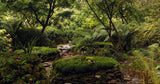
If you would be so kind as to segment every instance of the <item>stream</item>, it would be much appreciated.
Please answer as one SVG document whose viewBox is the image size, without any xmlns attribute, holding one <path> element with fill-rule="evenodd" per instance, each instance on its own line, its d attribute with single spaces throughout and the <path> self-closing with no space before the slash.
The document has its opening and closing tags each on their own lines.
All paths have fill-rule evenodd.
<svg viewBox="0 0 160 84">
<path fill-rule="evenodd" d="M 60 54 L 61 58 L 59 59 L 65 59 L 77 56 L 78 55 L 74 55 L 74 54 L 70 52 L 70 49 L 74 47 L 76 45 L 63 44 L 65 45 L 61 45 L 57 46 L 57 50 L 58 48 L 60 50 Z M 52 69 L 52 65 L 53 61 L 49 61 L 47 62 L 43 62 L 43 66 L 44 66 L 47 72 L 48 73 L 46 73 L 49 78 L 51 67 Z"/>
</svg>

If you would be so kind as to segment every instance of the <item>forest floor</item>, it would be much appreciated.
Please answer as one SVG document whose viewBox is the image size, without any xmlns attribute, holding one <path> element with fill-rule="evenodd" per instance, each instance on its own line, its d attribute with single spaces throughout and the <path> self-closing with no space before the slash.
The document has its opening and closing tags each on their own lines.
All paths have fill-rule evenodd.
<svg viewBox="0 0 160 84">
<path fill-rule="evenodd" d="M 131 69 L 127 69 L 121 66 L 120 65 L 120 69 L 124 76 L 124 81 L 120 83 L 112 82 L 115 84 L 143 84 L 143 79 L 141 75 L 142 74 Z M 78 54 L 70 53 L 60 53 L 61 57 L 60 59 L 66 59 L 71 58 L 77 56 L 78 56 Z M 47 73 L 46 73 L 49 78 L 51 67 L 52 69 L 52 65 L 53 61 L 49 61 L 51 62 L 45 62 L 43 63 L 46 69 Z M 132 66 L 133 63 L 131 62 L 133 61 L 127 60 L 123 61 L 121 61 L 120 64 L 124 66 Z"/>
<path fill-rule="evenodd" d="M 142 75 L 139 71 L 133 70 L 130 68 L 125 68 L 121 66 L 120 69 L 124 76 L 124 82 L 121 84 L 143 84 L 143 79 Z M 133 62 L 130 60 L 124 60 L 126 61 L 121 61 L 120 64 L 124 66 L 128 66 L 129 67 L 133 65 Z M 134 58 L 133 56 L 132 58 Z"/>
</svg>

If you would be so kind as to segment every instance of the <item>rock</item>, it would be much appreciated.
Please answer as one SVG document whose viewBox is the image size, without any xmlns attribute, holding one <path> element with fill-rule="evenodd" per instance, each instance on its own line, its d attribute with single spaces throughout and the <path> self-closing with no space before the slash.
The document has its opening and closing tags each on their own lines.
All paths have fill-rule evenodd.
<svg viewBox="0 0 160 84">
<path fill-rule="evenodd" d="M 138 79 L 140 78 L 133 78 L 132 81 L 132 83 L 137 84 L 141 84 L 141 80 Z"/>
<path fill-rule="evenodd" d="M 64 49 L 66 50 L 72 48 L 68 45 L 64 45 L 63 48 Z"/>
<path fill-rule="evenodd" d="M 101 78 L 101 75 L 95 75 L 95 78 Z"/>
<path fill-rule="evenodd" d="M 51 75 L 50 76 L 51 78 L 54 77 L 51 81 L 51 84 L 56 84 L 61 81 L 63 81 L 64 82 L 60 84 L 68 83 L 79 84 L 108 84 L 108 82 L 110 82 L 116 84 L 116 82 L 120 82 L 122 79 L 123 81 L 123 76 L 118 76 L 121 75 L 120 72 L 119 68 L 118 63 L 115 59 L 115 62 L 112 58 L 104 57 L 99 57 L 85 56 L 87 57 L 82 56 L 78 56 L 68 59 L 64 59 L 64 57 L 68 57 L 70 56 L 65 56 L 64 55 L 63 60 L 58 60 L 54 61 L 53 65 L 52 65 L 53 67 L 51 71 Z M 115 69 L 114 67 L 112 68 L 111 69 L 110 64 L 114 64 L 111 66 L 115 66 Z M 103 64 L 105 68 L 100 68 L 102 67 L 102 63 L 105 63 Z M 113 63 L 108 63 L 109 61 Z M 91 63 L 93 64 L 91 66 L 90 62 Z M 103 62 L 101 63 L 99 64 L 99 62 Z M 100 60 L 97 62 L 95 61 Z M 105 67 L 110 66 L 107 68 Z M 92 63 L 93 60 L 94 63 Z M 104 62 L 105 60 L 106 62 L 106 63 Z M 118 78 L 119 81 L 117 81 Z M 89 61 L 89 65 L 88 63 Z M 117 63 L 117 67 L 116 65 Z M 58 64 L 58 68 L 57 66 Z M 99 67 L 100 65 L 101 67 Z"/>
<path fill-rule="evenodd" d="M 52 66 L 52 62 L 44 62 L 43 65 L 45 67 L 51 67 Z"/>
<path fill-rule="evenodd" d="M 49 67 L 51 65 L 45 64 L 42 65 L 45 67 Z"/>
<path fill-rule="evenodd" d="M 57 49 L 61 50 L 63 47 L 61 46 L 57 46 Z"/>
<path fill-rule="evenodd" d="M 58 48 L 61 52 L 62 53 L 68 52 L 69 50 L 75 46 L 76 45 L 72 45 L 67 44 L 63 45 L 57 46 L 57 50 Z"/>
<path fill-rule="evenodd" d="M 71 83 L 63 83 L 66 84 L 73 84 Z"/>
<path fill-rule="evenodd" d="M 67 52 L 68 50 L 67 49 L 63 49 L 62 52 L 63 53 Z"/>
</svg>

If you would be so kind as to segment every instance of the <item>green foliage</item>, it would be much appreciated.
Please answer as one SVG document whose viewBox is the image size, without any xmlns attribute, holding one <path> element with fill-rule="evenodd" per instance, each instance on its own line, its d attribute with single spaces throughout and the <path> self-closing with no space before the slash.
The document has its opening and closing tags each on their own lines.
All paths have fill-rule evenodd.
<svg viewBox="0 0 160 84">
<path fill-rule="evenodd" d="M 52 23 L 47 27 L 46 28 L 46 33 L 48 34 L 48 38 L 53 41 L 54 40 L 56 44 L 67 43 L 68 43 L 68 41 L 72 39 L 74 30 L 74 29 L 72 28 L 76 26 L 71 26 L 71 23 L 73 23 L 71 19 L 71 16 L 74 15 L 74 11 L 76 10 L 69 8 L 63 8 L 59 7 L 61 8 L 56 8 L 55 11 L 55 13 L 54 13 L 50 22 Z"/>
<path fill-rule="evenodd" d="M 16 49 L 24 49 L 25 53 L 31 53 L 33 47 L 37 45 L 38 46 L 52 46 L 54 43 L 50 41 L 45 33 L 41 34 L 41 31 L 37 29 L 31 28 L 22 28 L 24 29 L 20 29 L 14 34 L 13 39 L 13 48 Z"/>
<path fill-rule="evenodd" d="M 11 46 L 11 44 L 10 44 L 12 40 L 12 38 L 8 38 L 5 36 L 6 34 L 5 35 L 6 31 L 5 29 L 0 29 L 0 52 L 4 52 L 8 51 L 8 50 Z"/>
<path fill-rule="evenodd" d="M 0 83 L 3 84 L 13 84 L 20 83 L 18 84 L 25 83 L 36 83 L 38 80 L 40 83 L 44 80 L 47 81 L 46 78 L 47 78 L 46 75 L 45 70 L 42 64 L 41 65 L 42 60 L 38 57 L 36 56 L 23 54 L 19 55 L 6 53 L 0 53 L 0 60 L 1 58 L 0 63 L 1 61 L 0 68 Z"/>
<path fill-rule="evenodd" d="M 117 61 L 111 58 L 107 57 L 103 57 L 95 56 L 97 57 L 85 56 L 78 56 L 73 58 L 67 59 L 58 60 L 54 62 L 53 63 L 53 70 L 56 70 L 57 73 L 68 74 L 79 73 L 83 73 L 93 71 L 101 70 L 103 69 L 107 69 L 118 68 L 119 64 Z"/>
<path fill-rule="evenodd" d="M 92 30 L 90 29 L 86 29 L 80 28 L 76 30 L 75 29 L 74 36 L 72 42 L 74 44 L 82 43 L 82 44 L 86 43 L 85 44 L 96 42 L 98 41 L 99 42 L 108 41 L 109 37 L 108 38 L 107 30 L 101 25 L 100 25 L 96 27 Z"/>
<path fill-rule="evenodd" d="M 25 0 L 13 0 L 15 1 L 9 0 L 3 0 L 3 2 L 2 3 L 6 5 L 5 8 L 10 10 L 8 11 L 12 11 L 23 16 L 21 17 L 28 21 L 27 25 L 28 23 L 31 27 L 31 24 L 37 24 L 38 22 L 39 26 L 40 24 L 42 28 L 41 32 L 44 33 L 46 27 L 49 25 L 50 21 L 50 20 L 52 16 L 55 12 L 55 9 L 61 7 L 70 7 L 71 3 L 75 1 L 71 0 L 49 0 L 51 1 L 45 0 L 35 0 L 37 1 L 30 0 L 26 1 L 28 0 L 23 1 Z"/>
<path fill-rule="evenodd" d="M 132 51 L 133 56 L 134 54 L 134 52 L 141 52 L 139 54 L 142 56 L 150 58 L 154 60 L 159 61 L 160 60 L 159 55 L 160 50 L 159 45 L 160 44 L 156 43 L 154 44 L 153 44 L 149 46 L 145 49 L 141 48 L 142 49 L 138 49 L 134 51 Z"/>
<path fill-rule="evenodd" d="M 77 26 L 81 28 L 92 29 L 99 24 L 99 23 L 96 18 L 94 18 L 92 13 L 88 10 L 84 10 L 86 9 L 82 10 L 75 11 L 75 14 L 71 16 L 71 20 L 73 21 L 72 25 L 75 26 Z"/>
<path fill-rule="evenodd" d="M 55 53 L 59 53 L 59 50 L 56 48 L 43 47 L 34 47 L 32 51 L 32 54 L 37 54 L 41 53 L 42 54 Z"/>
<path fill-rule="evenodd" d="M 22 28 L 24 29 L 20 29 L 17 33 L 16 32 L 17 38 L 21 43 L 27 47 L 27 43 L 32 41 L 32 40 L 37 38 L 36 45 L 39 46 L 49 46 L 50 40 L 48 39 L 46 34 L 44 33 L 45 34 L 41 34 L 41 31 L 37 29 L 31 28 Z M 16 41 L 16 38 L 15 39 Z"/>
<path fill-rule="evenodd" d="M 56 48 L 42 47 L 35 47 L 32 49 L 32 53 L 30 54 L 35 55 L 36 55 L 40 57 L 43 61 L 51 61 L 55 60 L 55 59 L 60 57 L 60 51 Z M 18 50 L 14 51 L 15 53 L 20 54 L 24 53 L 24 50 Z"/>
<path fill-rule="evenodd" d="M 142 48 L 135 50 L 132 51 L 132 55 L 136 56 L 136 62 L 135 60 L 136 64 L 137 62 L 136 69 L 143 73 L 145 78 L 144 82 L 147 83 L 151 83 L 158 84 L 160 83 L 159 79 L 159 75 L 157 70 L 155 69 L 159 69 L 159 66 L 156 65 L 160 65 L 156 62 L 159 62 L 159 51 L 160 53 L 159 43 L 155 43 L 151 45 L 150 45 L 146 48 Z"/>
<path fill-rule="evenodd" d="M 160 31 L 159 33 L 159 27 L 155 25 L 158 25 L 155 23 L 156 24 L 149 23 L 145 23 L 143 24 L 140 26 L 139 25 L 138 34 L 136 35 L 139 39 L 137 41 L 137 45 L 144 47 L 148 47 L 146 46 L 150 45 L 154 43 L 158 43 L 159 41 L 160 36 L 159 35 Z"/>
<path fill-rule="evenodd" d="M 143 12 L 141 10 L 137 10 L 135 3 L 134 5 L 134 0 L 127 0 L 123 1 L 119 0 L 109 0 L 111 1 L 103 0 L 99 1 L 85 0 L 85 1 L 89 3 L 92 8 L 93 6 L 93 8 L 97 14 L 99 18 L 102 14 L 104 16 L 103 18 L 107 17 L 108 19 L 117 18 L 117 17 L 121 18 L 122 22 L 124 23 L 128 23 L 128 21 L 132 20 L 136 20 L 138 22 L 144 21 L 144 18 L 141 16 L 143 16 Z"/>
<path fill-rule="evenodd" d="M 94 43 L 81 44 L 77 44 L 74 49 L 74 51 L 80 52 L 82 54 L 83 51 L 83 54 L 92 55 L 107 56 L 114 52 L 113 45 L 112 43 L 108 42 L 92 42 Z M 87 53 L 84 53 L 85 52 Z"/>
<path fill-rule="evenodd" d="M 86 3 L 91 10 L 94 14 L 95 16 L 98 20 L 105 28 L 106 29 L 110 39 L 111 39 L 111 41 L 114 45 L 114 47 L 118 53 L 119 51 L 123 52 L 123 44 L 122 44 L 120 36 L 118 31 L 116 27 L 116 25 L 113 20 L 114 19 L 120 19 L 123 24 L 126 23 L 131 22 L 130 19 L 132 16 L 138 23 L 142 19 L 143 19 L 143 17 L 141 18 L 136 18 L 140 15 L 141 16 L 140 10 L 137 10 L 132 3 L 134 3 L 133 0 L 124 1 L 116 0 L 109 0 L 111 1 L 103 0 L 99 1 L 85 0 L 86 2 Z M 112 41 L 111 32 L 113 30 L 115 32 L 118 40 L 117 41 L 119 42 L 114 43 L 116 42 Z M 109 27 L 106 26 L 110 25 L 109 26 Z M 134 11 L 134 15 L 133 13 Z M 119 45 L 116 45 L 117 44 Z"/>
<path fill-rule="evenodd" d="M 2 18 L 0 22 L 1 23 L 1 27 L 5 29 L 6 29 L 6 31 L 12 35 L 14 35 L 14 32 L 15 34 L 22 25 L 22 21 L 23 21 L 21 17 L 18 15 L 17 14 L 17 18 L 12 12 L 10 13 L 6 12 L 5 15 L 2 15 Z"/>
<path fill-rule="evenodd" d="M 157 56 L 153 56 L 157 54 L 155 52 L 154 54 L 154 49 L 155 51 L 154 46 L 156 45 L 151 45 L 149 49 L 148 50 L 150 51 L 144 51 L 146 52 L 142 51 L 136 50 L 134 51 L 134 55 L 137 56 L 136 64 L 137 62 L 138 66 L 136 66 L 136 69 L 143 73 L 145 78 L 144 79 L 144 83 L 150 83 L 159 84 L 160 83 L 158 74 L 156 74 L 157 70 L 156 71 L 155 65 L 157 65 L 156 61 L 153 59 Z M 145 53 L 149 54 L 147 55 L 145 55 Z M 150 57 L 147 57 L 148 56 Z"/>
<path fill-rule="evenodd" d="M 135 36 L 139 33 L 139 29 L 134 27 L 133 25 L 132 27 L 132 23 L 130 24 L 118 24 L 117 22 L 117 30 L 119 33 L 120 39 L 121 37 L 121 42 L 123 50 L 126 52 L 136 47 L 136 43 L 138 42 L 138 37 Z M 116 33 L 113 31 L 112 34 L 112 38 L 114 42 L 118 47 L 120 45 L 116 42 L 118 42 L 118 38 Z"/>
<path fill-rule="evenodd" d="M 2 0 L 0 2 L 1 5 L 0 6 L 1 10 L 0 8 L 0 14 L 4 14 L 2 13 L 6 12 L 6 8 L 5 7 L 6 5 L 2 3 Z M 0 17 L 1 19 L 1 15 Z"/>
<path fill-rule="evenodd" d="M 147 2 L 140 1 L 136 2 L 137 6 L 137 8 L 141 9 L 139 10 L 143 10 L 146 12 L 143 14 L 147 15 L 145 17 L 145 22 L 140 25 L 136 25 L 134 26 L 138 28 L 135 29 L 139 32 L 138 33 L 136 36 L 138 38 L 137 41 L 136 46 L 137 44 L 137 48 L 146 47 L 154 43 L 158 43 L 159 41 L 159 37 L 160 39 L 159 35 L 160 31 L 159 33 L 159 19 L 156 19 L 159 17 L 158 12 L 159 14 L 159 10 L 157 9 L 160 5 L 160 2 L 158 1 L 154 1 L 150 0 L 152 1 L 145 1 Z M 144 5 L 139 5 L 139 3 L 143 4 Z"/>
<path fill-rule="evenodd" d="M 53 41 L 57 44 L 66 43 L 68 43 L 69 37 L 73 37 L 72 36 L 72 30 L 71 32 L 64 31 L 64 33 L 62 29 L 53 28 L 51 27 L 47 27 L 46 31 L 48 35 L 48 38 Z M 68 35 L 67 36 L 67 34 L 68 34 Z M 70 35 L 71 35 L 71 36 L 70 36 Z"/>
</svg>

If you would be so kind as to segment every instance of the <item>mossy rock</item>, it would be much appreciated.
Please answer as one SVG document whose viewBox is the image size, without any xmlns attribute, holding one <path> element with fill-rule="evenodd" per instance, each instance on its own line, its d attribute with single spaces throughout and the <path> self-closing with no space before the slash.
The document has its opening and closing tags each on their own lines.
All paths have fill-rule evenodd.
<svg viewBox="0 0 160 84">
<path fill-rule="evenodd" d="M 1 61 L 0 68 L 0 84 L 29 84 L 27 83 L 32 84 L 38 81 L 40 82 L 45 80 L 47 83 L 48 79 L 46 75 L 46 71 L 41 62 L 42 62 L 41 58 L 38 57 L 38 56 L 23 54 L 19 55 L 15 54 L 4 53 L 0 53 L 0 63 Z"/>
<path fill-rule="evenodd" d="M 60 58 L 60 51 L 56 48 L 42 47 L 34 47 L 32 51 L 32 54 L 40 56 L 40 59 L 41 57 L 43 61 L 52 61 L 56 59 L 56 58 Z"/>
<path fill-rule="evenodd" d="M 85 83 L 95 84 L 96 82 L 103 83 L 107 83 L 111 80 L 113 79 L 117 80 L 121 80 L 123 79 L 123 75 L 119 70 L 119 63 L 115 60 L 111 58 L 107 57 L 103 57 L 97 56 L 94 57 L 90 56 L 77 56 L 77 57 L 66 59 L 56 60 L 58 61 L 53 62 L 53 68 L 51 72 L 51 84 L 54 84 L 59 83 L 57 84 L 71 83 L 76 84 L 83 83 L 87 84 Z M 96 75 L 100 76 L 100 78 L 97 78 Z M 110 72 L 111 76 L 109 74 Z"/>
<path fill-rule="evenodd" d="M 52 61 L 56 59 L 56 58 L 60 58 L 60 51 L 56 48 L 42 47 L 34 47 L 32 51 L 32 54 L 35 55 L 39 56 L 43 61 L 43 62 L 48 61 Z M 22 50 L 16 50 L 15 53 L 20 54 L 25 52 Z"/>
</svg>

